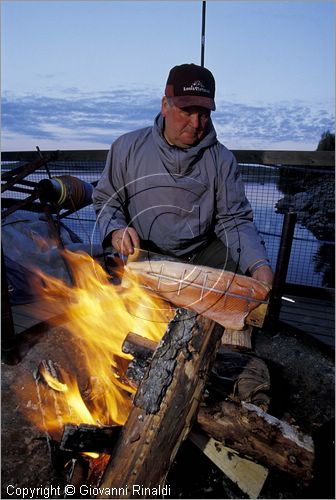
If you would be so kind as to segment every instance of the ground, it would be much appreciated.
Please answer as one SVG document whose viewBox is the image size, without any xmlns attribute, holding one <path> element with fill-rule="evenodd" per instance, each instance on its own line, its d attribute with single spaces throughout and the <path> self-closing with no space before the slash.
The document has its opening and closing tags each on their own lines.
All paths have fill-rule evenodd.
<svg viewBox="0 0 336 500">
<path fill-rule="evenodd" d="M 265 331 L 256 332 L 254 349 L 258 355 L 265 359 L 270 369 L 272 381 L 272 407 L 270 413 L 300 427 L 305 432 L 314 436 L 316 448 L 315 479 L 307 486 L 277 471 L 271 471 L 259 498 L 334 498 L 334 453 L 333 449 L 334 435 L 334 363 L 332 353 L 302 336 L 281 328 L 275 334 Z M 36 395 L 27 393 L 28 382 L 42 359 L 50 359 L 63 365 L 69 363 L 80 367 L 80 355 L 77 345 L 71 345 L 65 329 L 59 327 L 48 330 L 17 365 L 2 364 L 2 498 L 21 498 L 18 494 L 13 495 L 14 488 L 28 487 L 33 488 L 54 486 L 52 498 L 62 498 L 61 490 L 55 488 L 63 486 L 65 479 L 64 470 L 55 463 L 56 454 L 51 454 L 44 432 L 37 429 L 24 415 L 23 409 L 37 414 L 39 410 Z M 244 494 L 232 483 L 193 445 L 187 441 L 182 446 L 169 473 L 167 481 L 171 486 L 171 498 L 245 498 Z M 31 498 L 45 498 L 42 489 Z"/>
</svg>

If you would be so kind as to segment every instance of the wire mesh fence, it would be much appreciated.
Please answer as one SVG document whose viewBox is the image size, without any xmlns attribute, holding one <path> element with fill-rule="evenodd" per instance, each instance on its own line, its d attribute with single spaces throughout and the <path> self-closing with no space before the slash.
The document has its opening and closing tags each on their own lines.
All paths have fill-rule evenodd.
<svg viewBox="0 0 336 500">
<path fill-rule="evenodd" d="M 295 211 L 298 217 L 295 230 L 287 278 L 288 283 L 334 288 L 334 171 L 327 168 L 268 166 L 257 164 L 241 164 L 240 166 L 247 196 L 253 209 L 255 222 L 264 240 L 273 267 L 275 268 L 279 249 L 284 214 L 288 211 Z M 46 178 L 62 175 L 71 175 L 91 184 L 98 180 L 104 167 L 104 161 L 81 161 L 55 161 L 29 175 L 25 180 L 36 182 Z M 95 223 L 95 213 L 91 204 L 62 219 L 85 243 L 100 243 L 100 236 Z M 18 166 L 21 162 L 3 162 L 2 167 L 3 173 Z M 2 197 L 25 198 L 26 193 L 5 192 Z"/>
</svg>

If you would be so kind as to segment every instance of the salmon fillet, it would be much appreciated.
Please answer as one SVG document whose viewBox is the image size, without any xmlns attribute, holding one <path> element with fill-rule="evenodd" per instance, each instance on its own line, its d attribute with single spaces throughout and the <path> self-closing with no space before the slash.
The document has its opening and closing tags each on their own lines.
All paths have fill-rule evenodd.
<svg viewBox="0 0 336 500">
<path fill-rule="evenodd" d="M 208 267 L 167 260 L 152 260 L 128 262 L 125 268 L 125 277 L 135 278 L 139 283 L 166 300 L 179 307 L 187 308 L 212 319 L 227 328 L 239 330 L 244 328 L 246 318 L 250 312 L 262 303 L 266 303 L 269 292 L 268 286 L 252 278 L 230 272 Z"/>
</svg>

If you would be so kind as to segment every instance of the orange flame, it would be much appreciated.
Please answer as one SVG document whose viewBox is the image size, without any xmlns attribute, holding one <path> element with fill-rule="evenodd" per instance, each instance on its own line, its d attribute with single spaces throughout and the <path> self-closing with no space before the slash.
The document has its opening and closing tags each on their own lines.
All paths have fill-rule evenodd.
<svg viewBox="0 0 336 500">
<path fill-rule="evenodd" d="M 127 382 L 124 375 L 131 357 L 122 352 L 122 344 L 128 332 L 132 331 L 155 341 L 160 340 L 173 313 L 172 309 L 157 298 L 150 295 L 139 285 L 135 282 L 125 289 L 110 283 L 110 278 L 103 268 L 88 255 L 83 253 L 75 253 L 65 250 L 64 255 L 72 274 L 74 285 L 69 285 L 58 279 L 36 271 L 43 282 L 40 292 L 41 296 L 60 314 L 65 318 L 63 325 L 74 340 L 80 351 L 80 362 L 74 357 L 70 373 L 62 370 L 62 381 L 45 372 L 41 375 L 52 390 L 54 403 L 44 409 L 44 426 L 51 432 L 60 428 L 59 420 L 54 410 L 56 402 L 61 409 L 63 423 L 85 423 L 99 425 L 124 424 L 130 410 L 134 390 Z M 80 389 L 76 370 L 88 383 L 86 399 Z"/>
</svg>

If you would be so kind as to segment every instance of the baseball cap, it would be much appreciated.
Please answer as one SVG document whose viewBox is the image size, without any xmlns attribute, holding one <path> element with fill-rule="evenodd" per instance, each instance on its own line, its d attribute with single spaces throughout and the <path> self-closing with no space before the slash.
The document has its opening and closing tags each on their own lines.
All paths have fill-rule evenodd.
<svg viewBox="0 0 336 500">
<path fill-rule="evenodd" d="M 173 67 L 170 71 L 167 80 L 165 91 L 165 96 L 172 98 L 174 105 L 181 108 L 191 106 L 200 106 L 212 110 L 216 109 L 214 98 L 215 94 L 215 80 L 212 74 L 207 68 L 193 64 L 184 64 Z"/>
</svg>

